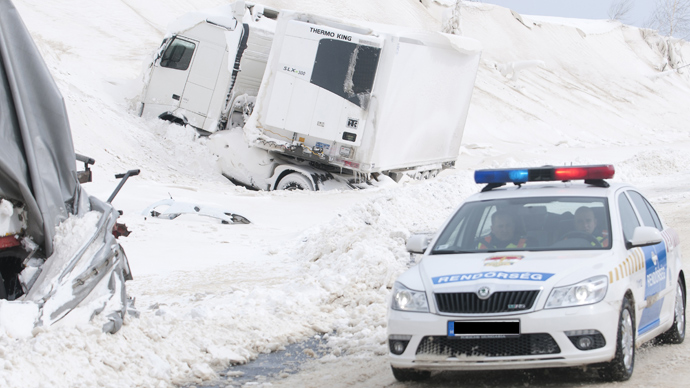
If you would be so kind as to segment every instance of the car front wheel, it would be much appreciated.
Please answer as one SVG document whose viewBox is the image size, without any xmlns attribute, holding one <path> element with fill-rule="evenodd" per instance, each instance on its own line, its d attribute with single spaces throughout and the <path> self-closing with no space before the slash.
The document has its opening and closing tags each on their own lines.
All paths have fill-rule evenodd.
<svg viewBox="0 0 690 388">
<path fill-rule="evenodd" d="M 619 317 L 619 319 L 615 358 L 599 371 L 600 376 L 604 379 L 610 381 L 627 381 L 632 375 L 634 367 L 635 349 L 635 324 L 632 304 L 626 296 L 623 303 Z"/>
<path fill-rule="evenodd" d="M 422 381 L 430 378 L 431 372 L 429 371 L 421 371 L 413 369 L 401 368 L 391 367 L 394 377 L 399 381 Z"/>
<path fill-rule="evenodd" d="M 674 344 L 679 344 L 684 341 L 686 325 L 685 316 L 685 306 L 686 308 L 685 292 L 680 278 L 677 283 L 674 310 L 674 320 L 673 324 L 669 330 L 662 334 L 659 338 L 663 343 Z"/>
</svg>

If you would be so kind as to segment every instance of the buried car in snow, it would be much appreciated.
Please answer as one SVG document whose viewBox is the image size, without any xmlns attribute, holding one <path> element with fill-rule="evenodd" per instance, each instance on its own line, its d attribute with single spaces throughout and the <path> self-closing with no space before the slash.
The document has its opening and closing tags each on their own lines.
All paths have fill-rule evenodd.
<svg viewBox="0 0 690 388">
<path fill-rule="evenodd" d="M 393 290 L 388 320 L 389 357 L 394 376 L 399 380 L 418 380 L 426 378 L 435 370 L 487 370 L 589 366 L 597 368 L 602 379 L 618 381 L 628 380 L 633 372 L 636 346 L 656 338 L 668 343 L 680 343 L 684 340 L 686 291 L 678 237 L 675 231 L 664 224 L 649 202 L 630 185 L 606 182 L 615 175 L 613 165 L 556 168 L 552 167 L 475 171 L 475 182 L 488 184 L 481 192 L 468 198 L 447 221 L 434 238 L 413 234 L 406 244 L 411 253 L 424 253 L 421 261 L 398 278 Z M 510 181 L 518 187 L 501 188 Z M 539 184 L 524 184 L 530 181 L 551 181 Z"/>
</svg>

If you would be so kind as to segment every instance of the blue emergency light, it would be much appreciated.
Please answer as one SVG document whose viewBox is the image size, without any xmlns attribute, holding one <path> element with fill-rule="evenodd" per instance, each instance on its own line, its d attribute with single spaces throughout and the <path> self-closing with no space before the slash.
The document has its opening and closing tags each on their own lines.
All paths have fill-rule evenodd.
<svg viewBox="0 0 690 388">
<path fill-rule="evenodd" d="M 556 167 L 550 166 L 540 167 L 475 170 L 475 182 L 479 184 L 488 184 L 492 187 L 486 186 L 489 190 L 507 183 L 523 184 L 527 182 L 542 181 L 558 181 L 585 180 L 585 183 L 596 183 L 602 185 L 603 179 L 609 179 L 613 178 L 615 171 L 613 165 L 594 165 L 590 166 L 578 166 Z"/>
<path fill-rule="evenodd" d="M 529 170 L 525 168 L 520 169 L 506 169 L 484 170 L 479 170 L 475 171 L 475 183 L 505 183 L 509 182 L 518 183 L 524 183 L 528 181 Z"/>
</svg>

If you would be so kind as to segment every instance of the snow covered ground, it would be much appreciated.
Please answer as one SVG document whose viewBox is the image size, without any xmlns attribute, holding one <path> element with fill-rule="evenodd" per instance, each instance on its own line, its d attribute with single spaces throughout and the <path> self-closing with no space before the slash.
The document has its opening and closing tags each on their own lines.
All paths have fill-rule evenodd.
<svg viewBox="0 0 690 388">
<path fill-rule="evenodd" d="M 142 315 L 128 318 L 116 335 L 102 334 L 99 324 L 59 325 L 37 329 L 27 338 L 13 338 L 0 331 L 0 387 L 163 387 L 214 382 L 228 365 L 247 361 L 315 335 L 326 335 L 332 352 L 302 373 L 269 383 L 275 386 L 397 386 L 386 364 L 386 302 L 392 282 L 410 263 L 403 243 L 411 232 L 433 231 L 466 196 L 480 189 L 471 179 L 474 168 L 524 165 L 614 163 L 618 180 L 634 183 L 657 205 L 666 221 L 679 229 L 689 261 L 690 221 L 690 112 L 690 67 L 679 73 L 660 73 L 662 59 L 652 34 L 645 40 L 640 30 L 609 21 L 588 21 L 522 16 L 519 21 L 508 9 L 470 2 L 463 9 L 462 32 L 483 42 L 484 50 L 457 168 L 429 181 L 409 181 L 360 191 L 300 192 L 254 192 L 234 186 L 219 175 L 213 158 L 191 129 L 139 118 L 135 112 L 142 71 L 163 37 L 168 23 L 187 12 L 226 3 L 222 0 L 14 1 L 65 98 L 77 152 L 95 158 L 94 182 L 84 185 L 89 193 L 105 200 L 117 184 L 114 174 L 139 167 L 141 175 L 130 179 L 114 201 L 133 234 L 120 240 L 129 257 L 134 279 L 126 284 Z M 437 30 L 441 26 L 417 0 L 339 1 L 309 0 L 270 0 L 265 5 Z M 657 347 L 642 350 L 631 386 L 660 386 L 687 381 L 688 345 Z M 141 215 L 150 204 L 167 198 L 224 208 L 249 218 L 251 225 L 224 225 L 211 219 L 187 216 L 170 221 Z M 499 384 L 554 385 L 550 378 L 516 378 Z M 690 63 L 690 45 L 679 41 L 677 51 Z M 430 384 L 449 384 L 455 374 Z M 659 358 L 669 364 L 659 369 Z M 479 385 L 490 378 L 479 375 Z"/>
</svg>

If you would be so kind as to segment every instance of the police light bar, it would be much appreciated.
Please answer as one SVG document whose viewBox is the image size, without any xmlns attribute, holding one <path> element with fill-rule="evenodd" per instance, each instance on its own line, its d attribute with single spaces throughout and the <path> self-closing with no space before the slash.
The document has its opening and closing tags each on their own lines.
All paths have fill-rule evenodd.
<svg viewBox="0 0 690 388">
<path fill-rule="evenodd" d="M 560 181 L 581 180 L 590 181 L 608 179 L 614 178 L 615 170 L 613 165 L 594 165 L 592 166 L 543 167 L 525 168 L 514 168 L 502 169 L 480 170 L 475 170 L 475 182 L 479 184 L 484 184 L 501 185 L 507 183 L 511 183 L 520 184 L 528 182 L 541 181 Z"/>
</svg>

